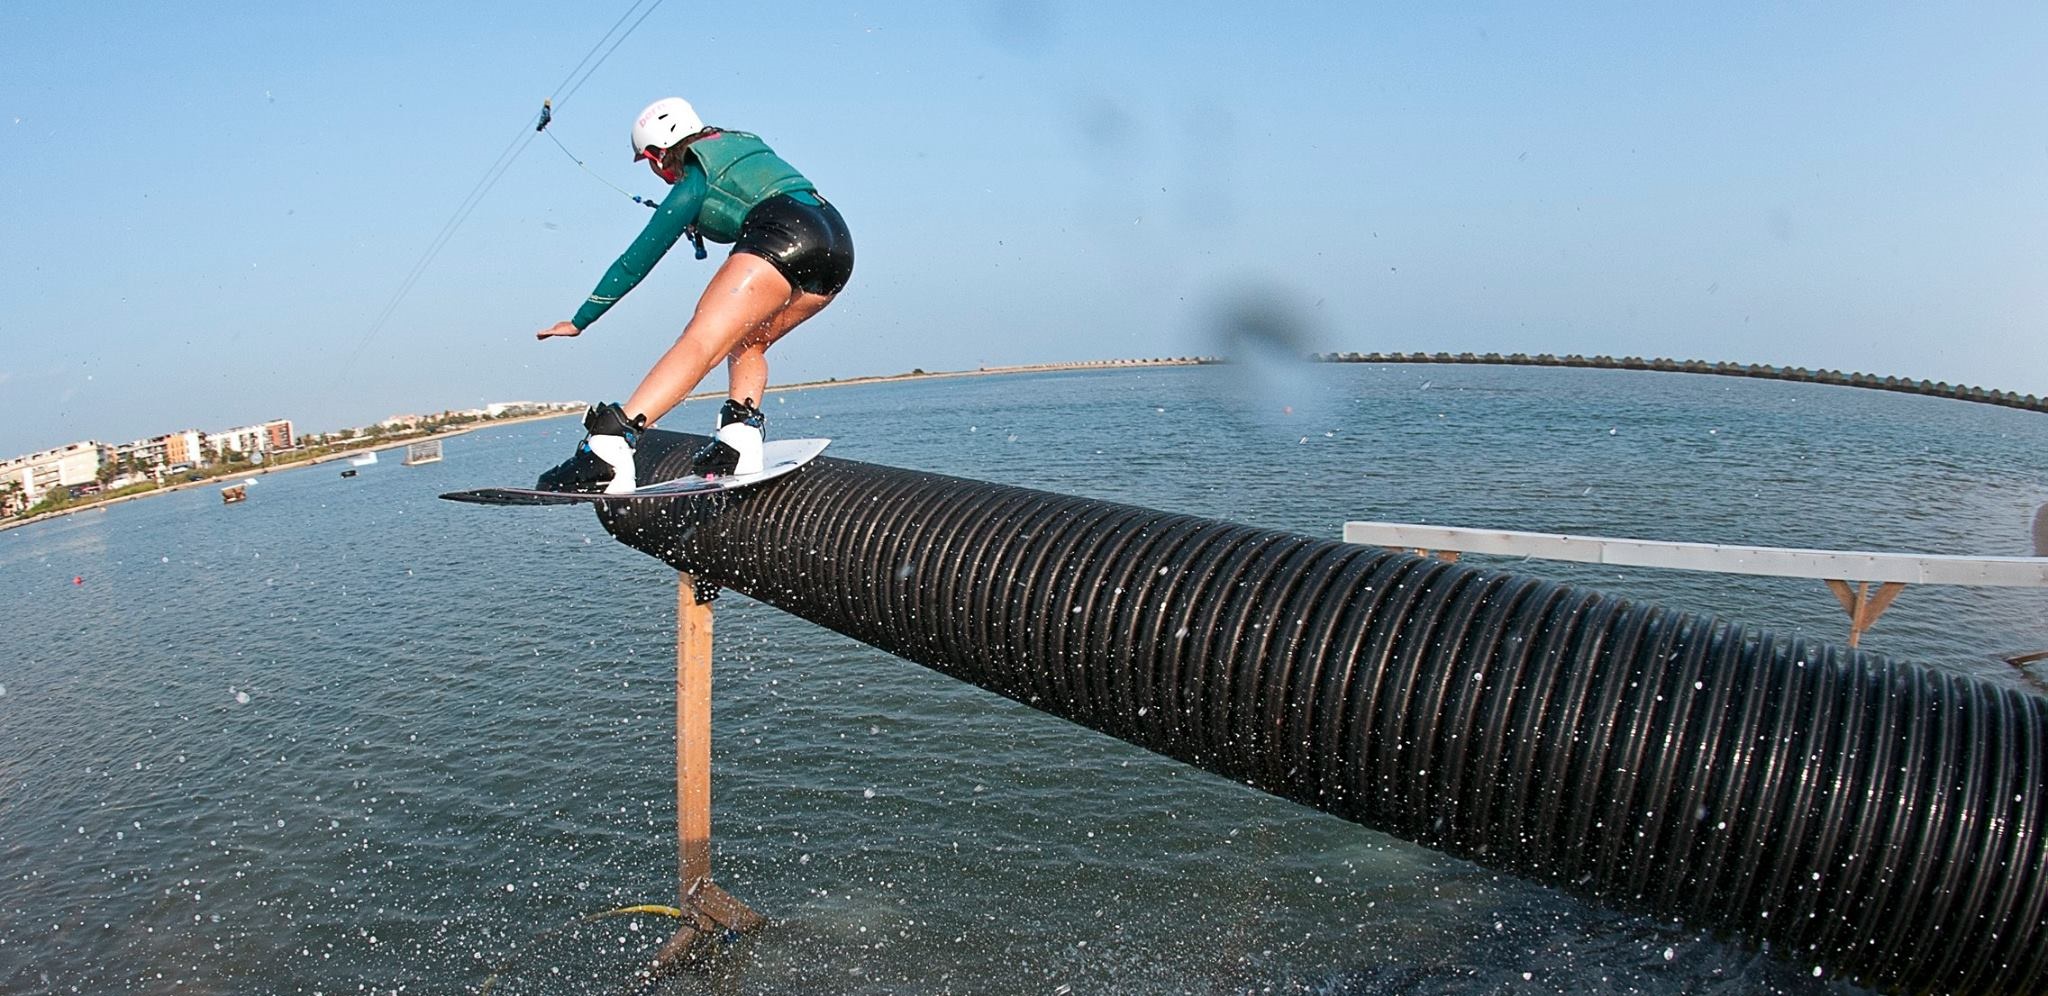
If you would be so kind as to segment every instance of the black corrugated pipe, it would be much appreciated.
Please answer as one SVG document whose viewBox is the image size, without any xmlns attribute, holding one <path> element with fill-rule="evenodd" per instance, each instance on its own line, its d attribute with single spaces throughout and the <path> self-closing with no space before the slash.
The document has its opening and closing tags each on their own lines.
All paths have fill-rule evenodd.
<svg viewBox="0 0 2048 996">
<path fill-rule="evenodd" d="M 2032 993 L 2048 985 L 2048 791 L 2048 700 L 1885 658 L 1508 573 L 1185 515 L 823 457 L 793 475 L 731 497 L 613 505 L 602 517 L 616 537 L 677 567 L 894 654 L 1115 737 L 1393 835 L 1573 891 L 1755 941 L 1878 987 L 1911 992 Z M 642 446 L 644 466 L 671 473 L 702 438 L 652 432 Z"/>
</svg>

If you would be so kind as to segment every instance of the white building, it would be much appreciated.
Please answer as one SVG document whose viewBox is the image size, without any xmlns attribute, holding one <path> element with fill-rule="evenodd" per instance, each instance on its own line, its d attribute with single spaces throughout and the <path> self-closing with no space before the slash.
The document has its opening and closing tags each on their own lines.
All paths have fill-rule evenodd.
<svg viewBox="0 0 2048 996">
<path fill-rule="evenodd" d="M 232 452 L 256 461 L 271 453 L 295 448 L 297 443 L 290 420 L 280 419 L 253 425 L 238 427 L 204 435 L 203 444 L 214 452 L 216 458 Z"/>
<path fill-rule="evenodd" d="M 33 505 L 49 490 L 96 483 L 103 461 L 108 460 L 111 449 L 95 441 L 88 440 L 0 462 L 0 490 L 10 483 L 19 487 L 26 504 Z"/>
</svg>

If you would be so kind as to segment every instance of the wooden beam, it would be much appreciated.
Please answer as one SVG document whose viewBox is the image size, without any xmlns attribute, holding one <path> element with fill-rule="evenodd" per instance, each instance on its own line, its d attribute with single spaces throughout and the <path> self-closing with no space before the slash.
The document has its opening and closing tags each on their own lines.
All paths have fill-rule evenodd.
<svg viewBox="0 0 2048 996">
<path fill-rule="evenodd" d="M 1866 599 L 1863 611 L 1858 621 L 1866 628 L 1876 620 L 1892 603 L 1905 586 L 1903 582 L 1889 581 L 1881 584 L 1876 594 Z"/>
<path fill-rule="evenodd" d="M 1874 594 L 1870 590 L 1870 582 L 1860 582 L 1853 589 L 1846 579 L 1826 579 L 1827 584 L 1850 617 L 1850 633 L 1848 645 L 1854 649 L 1860 642 L 1860 637 L 1892 603 L 1906 585 L 1899 582 L 1883 582 Z"/>
<path fill-rule="evenodd" d="M 1839 579 L 1826 579 L 1826 584 L 1835 595 L 1845 611 L 1850 615 L 1852 622 L 1858 609 L 1859 596 L 1855 590 L 1851 588 L 1847 581 Z"/>
</svg>

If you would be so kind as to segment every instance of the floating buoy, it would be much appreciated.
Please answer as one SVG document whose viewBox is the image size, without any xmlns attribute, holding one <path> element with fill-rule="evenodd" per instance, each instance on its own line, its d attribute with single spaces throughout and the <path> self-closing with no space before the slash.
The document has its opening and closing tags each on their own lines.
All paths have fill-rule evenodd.
<svg viewBox="0 0 2048 996">
<path fill-rule="evenodd" d="M 75 586 L 82 586 L 83 582 L 82 576 L 74 576 L 73 582 Z"/>
</svg>

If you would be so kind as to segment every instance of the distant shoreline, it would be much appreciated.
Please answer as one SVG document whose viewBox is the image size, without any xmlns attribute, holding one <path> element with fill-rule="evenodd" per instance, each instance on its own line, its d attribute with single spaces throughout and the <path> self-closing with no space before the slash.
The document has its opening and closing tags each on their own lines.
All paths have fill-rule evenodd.
<svg viewBox="0 0 2048 996">
<path fill-rule="evenodd" d="M 1178 357 L 1172 358 L 1106 360 L 985 367 L 961 371 L 914 371 L 900 374 L 864 376 L 852 378 L 802 382 L 769 387 L 765 393 L 901 381 L 1045 372 L 1204 365 L 1222 362 L 1214 357 Z M 693 399 L 722 396 L 723 392 L 702 392 L 689 396 Z"/>
<path fill-rule="evenodd" d="M 164 486 L 138 493 L 83 503 L 30 517 L 0 521 L 0 531 L 167 493 L 203 487 L 224 487 L 247 478 L 344 460 L 369 453 L 403 447 L 413 443 L 450 438 L 483 429 L 568 416 L 575 412 L 555 411 L 472 423 L 422 436 L 402 438 L 310 458 L 255 465 L 210 478 Z M 801 382 L 767 388 L 768 393 L 918 380 L 1013 374 L 1203 365 L 1219 362 L 1208 356 L 1146 359 L 1120 359 L 987 367 L 961 371 L 925 371 L 918 369 L 906 373 Z M 723 397 L 722 391 L 691 394 L 688 399 Z"/>
<path fill-rule="evenodd" d="M 81 512 L 85 512 L 162 494 L 205 487 L 228 487 L 247 479 L 261 477 L 272 473 L 336 462 L 384 450 L 397 449 L 414 443 L 448 438 L 479 429 L 559 417 L 572 413 L 562 412 L 547 412 L 480 422 L 423 436 L 403 438 L 331 453 L 308 459 L 251 465 L 231 472 L 199 480 L 165 485 L 147 491 L 89 502 L 26 518 L 0 521 L 1 531 Z"/>
</svg>

